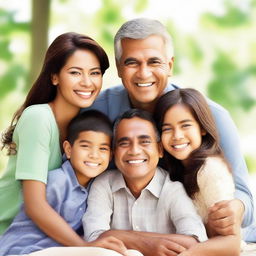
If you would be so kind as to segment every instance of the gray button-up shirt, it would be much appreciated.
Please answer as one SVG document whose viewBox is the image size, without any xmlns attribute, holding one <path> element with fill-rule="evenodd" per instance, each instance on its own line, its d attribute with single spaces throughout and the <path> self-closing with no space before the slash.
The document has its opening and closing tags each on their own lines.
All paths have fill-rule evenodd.
<svg viewBox="0 0 256 256">
<path fill-rule="evenodd" d="M 195 208 L 191 200 L 187 195 L 181 183 L 171 181 L 167 172 L 161 168 L 157 168 L 155 175 L 148 185 L 142 190 L 141 195 L 137 198 L 134 197 L 127 186 L 121 173 L 117 170 L 111 170 L 104 173 L 95 179 L 92 185 L 88 199 L 88 207 L 83 219 L 83 223 L 85 235 L 85 239 L 90 241 L 94 240 L 102 233 L 110 229 L 117 229 L 165 233 L 169 234 L 173 233 L 196 236 L 201 242 L 207 239 L 205 228 L 201 219 L 196 212 Z"/>
</svg>

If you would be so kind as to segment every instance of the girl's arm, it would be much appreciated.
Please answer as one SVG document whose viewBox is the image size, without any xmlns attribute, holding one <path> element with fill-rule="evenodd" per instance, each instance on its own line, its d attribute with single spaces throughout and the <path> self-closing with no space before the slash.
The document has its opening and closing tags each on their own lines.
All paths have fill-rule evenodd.
<svg viewBox="0 0 256 256">
<path fill-rule="evenodd" d="M 197 255 L 210 256 L 239 256 L 240 254 L 240 236 L 215 236 L 217 237 L 213 237 L 206 241 L 201 243 L 198 243 L 193 246 L 187 250 L 179 254 L 179 256 L 193 256 Z"/>
<path fill-rule="evenodd" d="M 23 180 L 23 187 L 24 205 L 26 213 L 41 230 L 49 236 L 61 244 L 68 246 L 86 246 L 87 244 L 68 224 L 48 203 L 46 197 L 46 185 L 42 182 L 31 180 Z"/>
</svg>

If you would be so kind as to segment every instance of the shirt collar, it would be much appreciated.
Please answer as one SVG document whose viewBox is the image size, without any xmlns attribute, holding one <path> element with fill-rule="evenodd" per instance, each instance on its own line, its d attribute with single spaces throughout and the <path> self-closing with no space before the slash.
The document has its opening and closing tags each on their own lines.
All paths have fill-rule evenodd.
<svg viewBox="0 0 256 256">
<path fill-rule="evenodd" d="M 147 190 L 152 193 L 155 197 L 159 198 L 161 193 L 162 188 L 164 183 L 165 177 L 162 172 L 161 168 L 157 167 L 156 171 L 154 176 L 150 182 L 145 188 L 144 190 Z"/>
<path fill-rule="evenodd" d="M 112 188 L 113 193 L 118 191 L 119 190 L 123 188 L 127 188 L 125 181 L 122 174 L 119 170 L 112 170 L 116 172 L 114 177 L 113 178 L 114 182 Z"/>
<path fill-rule="evenodd" d="M 164 184 L 165 176 L 164 176 L 161 168 L 157 167 L 156 172 L 154 176 L 150 182 L 143 190 L 147 190 L 152 193 L 155 197 L 159 198 L 160 196 L 163 185 Z M 119 191 L 117 190 L 124 189 L 129 190 L 128 187 L 127 187 L 124 179 L 123 176 L 119 170 L 116 170 L 116 174 L 113 178 L 115 181 L 112 187 L 112 189 L 113 193 Z"/>
<path fill-rule="evenodd" d="M 63 169 L 66 174 L 67 172 L 67 174 L 74 189 L 74 190 L 79 187 L 82 190 L 87 192 L 87 191 L 90 186 L 92 181 L 90 181 L 87 187 L 87 189 L 79 184 L 79 183 L 75 174 L 73 167 L 72 168 L 71 164 L 69 160 L 66 160 L 62 165 L 62 169 Z"/>
</svg>

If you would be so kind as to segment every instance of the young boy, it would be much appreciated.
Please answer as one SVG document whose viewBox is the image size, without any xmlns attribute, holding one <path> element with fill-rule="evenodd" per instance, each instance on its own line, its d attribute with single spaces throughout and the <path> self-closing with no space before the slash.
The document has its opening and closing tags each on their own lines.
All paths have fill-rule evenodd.
<svg viewBox="0 0 256 256">
<path fill-rule="evenodd" d="M 181 183 L 171 181 L 167 172 L 157 166 L 159 158 L 163 156 L 163 150 L 160 142 L 160 138 L 151 115 L 145 111 L 137 109 L 131 109 L 124 113 L 116 122 L 114 126 L 114 150 L 115 162 L 118 169 L 104 173 L 94 181 L 88 200 L 88 208 L 83 219 L 83 224 L 85 232 L 85 238 L 89 241 L 96 239 L 101 235 L 104 236 L 112 235 L 117 237 L 124 243 L 127 248 L 133 248 L 139 250 L 145 255 L 176 255 L 200 241 L 207 240 L 206 232 L 201 219 L 197 214 L 195 209 L 191 200 L 187 195 Z"/>
<path fill-rule="evenodd" d="M 71 121 L 68 128 L 67 140 L 64 141 L 63 146 L 67 159 L 60 168 L 49 172 L 46 197 L 49 203 L 55 210 L 76 232 L 82 227 L 82 217 L 86 211 L 88 194 L 91 184 L 91 179 L 103 172 L 108 166 L 111 155 L 112 125 L 109 119 L 102 113 L 94 110 L 90 110 L 80 114 Z M 23 205 L 21 210 L 0 240 L 0 255 L 14 255 L 26 254 L 46 248 L 60 246 L 59 244 L 40 230 L 26 214 Z M 92 243 L 88 243 L 84 241 L 84 246 L 96 246 L 108 248 L 122 252 L 125 247 L 122 248 L 122 242 L 112 237 L 110 240 L 99 240 Z M 45 216 L 45 218 L 50 218 L 50 216 Z"/>
</svg>

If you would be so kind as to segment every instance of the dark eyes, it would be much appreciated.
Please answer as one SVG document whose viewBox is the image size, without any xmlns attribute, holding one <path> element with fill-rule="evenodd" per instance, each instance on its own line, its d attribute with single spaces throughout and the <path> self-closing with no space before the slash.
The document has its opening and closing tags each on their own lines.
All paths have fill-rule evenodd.
<svg viewBox="0 0 256 256">
<path fill-rule="evenodd" d="M 173 128 L 171 127 L 164 127 L 166 126 L 162 127 L 162 132 L 169 132 L 173 130 Z M 184 129 L 188 128 L 192 126 L 192 124 L 188 123 L 184 123 L 186 124 L 182 124 L 180 127 Z"/>
<path fill-rule="evenodd" d="M 146 146 L 151 144 L 153 142 L 150 140 L 143 140 L 139 141 L 139 144 L 142 146 Z M 131 142 L 127 141 L 128 142 L 124 141 L 126 142 L 121 142 L 116 145 L 119 147 L 129 147 L 131 144 Z"/>
<path fill-rule="evenodd" d="M 148 59 L 147 65 L 150 66 L 156 66 L 161 65 L 164 63 L 161 60 L 157 59 L 150 59 L 149 61 Z M 127 62 L 126 60 L 124 64 L 127 66 L 135 66 L 140 65 L 140 62 L 136 60 L 128 60 Z"/>
<path fill-rule="evenodd" d="M 76 71 L 71 71 L 70 74 L 75 75 L 77 76 L 81 74 L 80 72 Z"/>
<path fill-rule="evenodd" d="M 95 76 L 102 75 L 101 71 L 94 71 L 90 73 L 90 75 Z M 82 73 L 78 71 L 71 71 L 69 72 L 71 75 L 78 76 L 82 74 Z"/>
<path fill-rule="evenodd" d="M 108 147 L 101 147 L 100 150 L 103 151 L 109 151 L 111 149 Z"/>
</svg>

